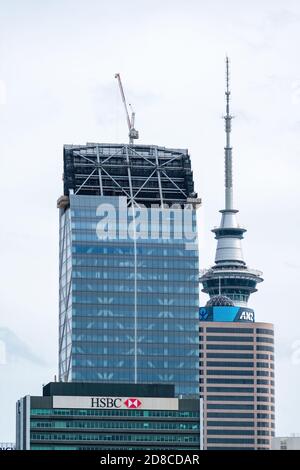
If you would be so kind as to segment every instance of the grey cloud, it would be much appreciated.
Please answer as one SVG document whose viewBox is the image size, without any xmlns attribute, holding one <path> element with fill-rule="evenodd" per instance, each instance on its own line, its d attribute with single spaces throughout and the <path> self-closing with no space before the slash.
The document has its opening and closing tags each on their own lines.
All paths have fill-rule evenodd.
<svg viewBox="0 0 300 470">
<path fill-rule="evenodd" d="M 34 364 L 42 366 L 46 365 L 44 360 L 39 356 L 33 352 L 32 352 L 31 348 L 12 331 L 8 328 L 0 328 L 0 340 L 4 346 L 5 349 L 4 352 L 8 363 L 12 362 L 16 360 L 24 359 Z"/>
</svg>

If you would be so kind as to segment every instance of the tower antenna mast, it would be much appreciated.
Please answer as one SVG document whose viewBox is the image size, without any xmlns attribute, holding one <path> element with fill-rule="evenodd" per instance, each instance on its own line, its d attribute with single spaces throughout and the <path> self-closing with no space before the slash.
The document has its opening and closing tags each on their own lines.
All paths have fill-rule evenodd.
<svg viewBox="0 0 300 470">
<path fill-rule="evenodd" d="M 230 141 L 231 127 L 231 122 L 233 117 L 230 113 L 230 89 L 229 82 L 230 78 L 229 63 L 229 59 L 230 58 L 226 57 L 226 89 L 225 93 L 226 99 L 226 114 L 224 115 L 225 125 L 226 140 L 225 153 L 225 210 L 233 210 L 233 192 L 232 169 L 232 149 Z"/>
<path fill-rule="evenodd" d="M 115 77 L 118 81 L 120 91 L 122 100 L 123 102 L 126 115 L 127 123 L 129 131 L 129 144 L 132 145 L 134 144 L 134 139 L 138 139 L 139 135 L 138 131 L 134 128 L 135 122 L 135 113 L 133 110 L 131 105 L 129 104 L 131 111 L 131 116 L 129 116 L 124 90 L 122 84 L 121 78 L 119 73 L 115 73 Z"/>
</svg>

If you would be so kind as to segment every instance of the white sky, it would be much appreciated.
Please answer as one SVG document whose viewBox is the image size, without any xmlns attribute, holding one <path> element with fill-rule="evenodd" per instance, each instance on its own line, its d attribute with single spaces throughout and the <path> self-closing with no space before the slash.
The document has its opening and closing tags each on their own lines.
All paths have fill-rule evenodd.
<svg viewBox="0 0 300 470">
<path fill-rule="evenodd" d="M 57 368 L 58 292 L 58 214 L 55 200 L 62 194 L 62 148 L 64 143 L 109 142 L 127 142 L 127 127 L 114 73 L 121 72 L 129 103 L 134 103 L 142 143 L 190 149 L 196 188 L 204 206 L 199 212 L 201 268 L 213 264 L 215 242 L 210 229 L 220 221 L 218 210 L 223 208 L 223 168 L 224 126 L 221 118 L 224 108 L 224 57 L 229 53 L 232 67 L 232 110 L 235 115 L 232 134 L 236 204 L 240 211 L 239 220 L 248 230 L 244 244 L 245 258 L 251 267 L 263 270 L 265 279 L 248 305 L 255 308 L 257 321 L 274 321 L 276 330 L 276 369 L 277 435 L 299 432 L 300 338 L 298 297 L 300 261 L 299 251 L 300 141 L 300 3 L 296 0 L 270 0 L 243 2 L 236 0 L 138 0 L 51 0 L 0 0 L 0 207 L 2 220 L 0 235 L 0 348 L 9 331 L 15 334 L 15 357 L 0 366 L 0 441 L 14 440 L 15 400 L 26 394 L 41 394 L 41 384 L 52 380 Z M 23 351 L 25 347 L 20 341 L 26 344 L 41 361 Z"/>
</svg>

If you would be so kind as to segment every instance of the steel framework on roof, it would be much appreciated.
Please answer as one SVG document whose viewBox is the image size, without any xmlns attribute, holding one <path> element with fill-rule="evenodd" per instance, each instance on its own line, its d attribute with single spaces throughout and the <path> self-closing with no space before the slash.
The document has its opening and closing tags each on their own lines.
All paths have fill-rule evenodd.
<svg viewBox="0 0 300 470">
<path fill-rule="evenodd" d="M 67 197 L 71 193 L 84 195 L 127 196 L 128 204 L 141 203 L 147 206 L 154 204 L 161 205 L 177 203 L 184 204 L 188 198 L 196 198 L 197 194 L 194 191 L 193 174 L 191 168 L 190 157 L 187 150 L 177 149 L 168 149 L 164 147 L 152 146 L 117 144 L 107 144 L 89 143 L 83 146 L 64 145 L 64 193 Z"/>
</svg>

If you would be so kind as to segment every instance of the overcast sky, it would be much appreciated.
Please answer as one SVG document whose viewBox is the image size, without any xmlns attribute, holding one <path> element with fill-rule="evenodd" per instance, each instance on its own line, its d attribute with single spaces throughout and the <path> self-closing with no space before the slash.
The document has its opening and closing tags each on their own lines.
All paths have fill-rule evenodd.
<svg viewBox="0 0 300 470">
<path fill-rule="evenodd" d="M 127 127 L 114 73 L 121 73 L 128 99 L 134 106 L 141 143 L 188 148 L 191 154 L 196 190 L 204 202 L 199 214 L 201 268 L 210 266 L 214 260 L 215 241 L 210 230 L 219 223 L 223 200 L 224 125 L 221 119 L 224 109 L 224 60 L 227 53 L 231 60 L 233 129 L 234 187 L 236 206 L 240 211 L 239 220 L 248 230 L 243 244 L 245 257 L 250 267 L 263 270 L 265 281 L 251 298 L 249 306 L 255 308 L 257 320 L 274 322 L 276 331 L 276 435 L 300 432 L 299 386 L 300 382 L 299 274 L 300 270 L 299 242 L 300 150 L 300 5 L 298 0 L 254 0 L 247 2 L 236 0 L 18 0 L 0 0 L 0 208 L 1 212 L 0 257 L 0 441 L 14 440 L 15 400 L 26 394 L 41 394 L 41 384 L 52 380 L 57 370 L 58 292 L 58 213 L 55 200 L 62 194 L 62 144 L 94 142 L 127 142 Z"/>
</svg>

